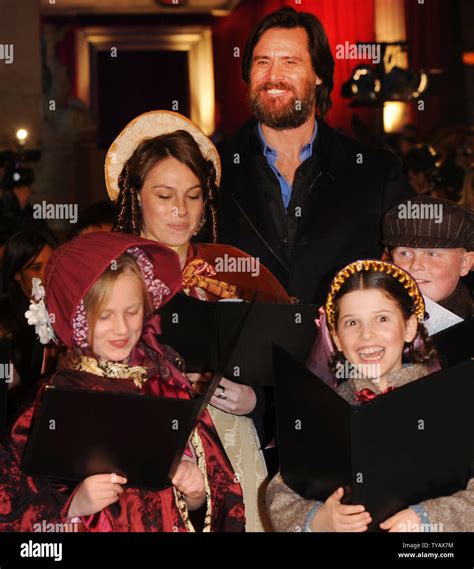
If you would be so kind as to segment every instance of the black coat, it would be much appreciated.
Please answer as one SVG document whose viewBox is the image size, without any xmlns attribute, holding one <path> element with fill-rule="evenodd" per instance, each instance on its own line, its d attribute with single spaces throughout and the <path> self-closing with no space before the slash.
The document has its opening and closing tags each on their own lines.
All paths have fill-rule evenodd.
<svg viewBox="0 0 474 569">
<path fill-rule="evenodd" d="M 295 205 L 300 207 L 298 217 L 290 213 L 287 219 L 275 175 L 268 167 L 255 131 L 255 120 L 252 119 L 227 141 L 219 145 L 223 171 L 219 197 L 219 214 L 220 242 L 235 246 L 258 258 L 278 278 L 289 294 L 306 303 L 323 304 L 330 281 L 338 269 L 355 260 L 363 258 L 380 258 L 382 253 L 381 232 L 383 215 L 389 208 L 411 196 L 413 192 L 402 174 L 398 158 L 389 151 L 367 147 L 329 127 L 324 121 L 318 120 L 318 132 L 311 158 L 301 166 L 307 173 L 298 196 L 293 196 L 288 211 L 295 212 Z"/>
</svg>

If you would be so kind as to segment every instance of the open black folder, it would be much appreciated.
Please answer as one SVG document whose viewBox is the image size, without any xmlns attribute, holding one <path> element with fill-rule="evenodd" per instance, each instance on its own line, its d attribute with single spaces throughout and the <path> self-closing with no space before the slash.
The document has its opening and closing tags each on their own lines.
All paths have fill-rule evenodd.
<svg viewBox="0 0 474 569">
<path fill-rule="evenodd" d="M 314 321 L 319 312 L 315 305 L 293 304 L 276 304 L 254 303 L 237 342 L 235 336 L 237 328 L 248 308 L 249 303 L 238 301 L 203 302 L 183 294 L 178 294 L 160 310 L 162 333 L 159 337 L 160 342 L 169 345 L 182 355 L 186 362 L 187 372 L 215 371 L 219 353 L 233 353 L 225 368 L 225 377 L 234 381 L 248 385 L 273 385 L 272 344 L 277 343 L 282 346 L 300 362 L 305 362 L 314 341 L 316 329 Z"/>
<path fill-rule="evenodd" d="M 20 469 L 27 474 L 65 480 L 82 480 L 91 475 L 103 473 L 116 473 L 127 477 L 127 486 L 160 490 L 169 486 L 196 422 L 208 403 L 223 376 L 223 372 L 232 354 L 232 349 L 220 353 L 216 373 L 204 395 L 190 399 L 165 398 L 134 394 L 114 393 L 46 386 L 36 411 Z M 241 314 L 232 338 L 235 345 L 253 305 L 249 304 L 246 311 Z"/>
<path fill-rule="evenodd" d="M 345 503 L 363 504 L 372 516 L 371 531 L 378 530 L 379 523 L 400 510 L 427 499 L 449 495 L 466 487 L 469 478 L 473 476 L 473 442 L 474 360 L 468 360 L 405 385 L 363 404 L 351 406 L 335 391 L 306 369 L 280 347 L 275 346 L 275 390 L 277 417 L 277 427 L 281 475 L 288 486 L 305 498 L 324 501 L 341 485 L 345 490 Z"/>
<path fill-rule="evenodd" d="M 440 357 L 441 361 L 444 366 L 450 366 L 470 358 L 474 358 L 474 318 L 467 320 L 445 329 L 435 334 L 430 337 L 436 348 Z"/>
<path fill-rule="evenodd" d="M 164 398 L 134 394 L 113 393 L 46 386 L 37 411 L 22 462 L 22 471 L 31 475 L 63 479 L 81 480 L 95 474 L 114 472 L 127 477 L 129 486 L 162 489 L 170 485 L 169 475 L 175 471 L 196 421 L 204 405 L 204 397 L 189 399 Z"/>
</svg>

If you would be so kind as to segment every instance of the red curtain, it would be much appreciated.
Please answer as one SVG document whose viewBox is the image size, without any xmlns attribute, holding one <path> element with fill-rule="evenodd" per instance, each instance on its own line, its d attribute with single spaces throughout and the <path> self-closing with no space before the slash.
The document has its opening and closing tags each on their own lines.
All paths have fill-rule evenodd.
<svg viewBox="0 0 474 569">
<path fill-rule="evenodd" d="M 334 58 L 337 44 L 363 42 L 372 42 L 375 38 L 374 0 L 301 0 L 301 4 L 296 4 L 294 0 L 246 0 L 228 17 L 216 19 L 213 28 L 216 86 L 217 123 L 221 132 L 226 135 L 236 130 L 249 116 L 247 101 L 247 86 L 241 78 L 241 57 L 234 57 L 234 48 L 238 47 L 242 56 L 246 41 L 253 27 L 266 15 L 284 6 L 291 6 L 300 11 L 312 13 L 320 19 L 328 36 Z M 358 62 L 357 60 L 336 60 L 334 79 L 335 83 L 332 95 L 333 106 L 326 118 L 331 125 L 350 133 L 351 129 L 351 120 L 354 113 L 370 124 L 373 120 L 374 111 L 370 109 L 353 109 L 349 107 L 350 101 L 341 97 L 340 92 L 342 83 L 348 79 L 353 68 Z"/>
</svg>

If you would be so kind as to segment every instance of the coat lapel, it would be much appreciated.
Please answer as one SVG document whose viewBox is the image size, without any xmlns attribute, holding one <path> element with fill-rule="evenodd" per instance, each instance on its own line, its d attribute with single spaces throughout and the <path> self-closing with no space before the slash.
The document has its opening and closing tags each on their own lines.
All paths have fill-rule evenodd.
<svg viewBox="0 0 474 569">
<path fill-rule="evenodd" d="M 324 206 L 325 200 L 330 196 L 331 202 L 337 200 L 340 191 L 338 182 L 344 168 L 345 153 L 341 144 L 332 136 L 332 132 L 322 120 L 318 120 L 318 134 L 313 151 L 312 159 L 318 159 L 320 167 L 316 169 L 312 178 L 303 203 L 301 217 L 296 234 L 295 241 L 314 223 L 318 213 Z"/>
<path fill-rule="evenodd" d="M 258 161 L 264 159 L 261 153 L 258 140 L 252 131 L 254 127 L 254 120 L 248 126 L 248 139 L 244 145 L 245 149 L 240 157 L 240 167 L 237 182 L 233 184 L 233 193 L 232 197 L 238 209 L 254 232 L 269 252 L 287 271 L 289 263 L 277 252 L 278 232 L 270 205 L 275 199 L 265 187 L 258 169 Z"/>
</svg>

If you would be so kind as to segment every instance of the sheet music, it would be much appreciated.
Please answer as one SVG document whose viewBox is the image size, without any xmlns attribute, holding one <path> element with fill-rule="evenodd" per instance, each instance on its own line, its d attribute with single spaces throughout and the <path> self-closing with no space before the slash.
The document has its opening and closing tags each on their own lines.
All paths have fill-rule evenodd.
<svg viewBox="0 0 474 569">
<path fill-rule="evenodd" d="M 446 309 L 437 303 L 426 297 L 424 297 L 425 305 L 425 311 L 429 314 L 429 318 L 423 322 L 430 336 L 464 320 L 452 312 Z"/>
</svg>

